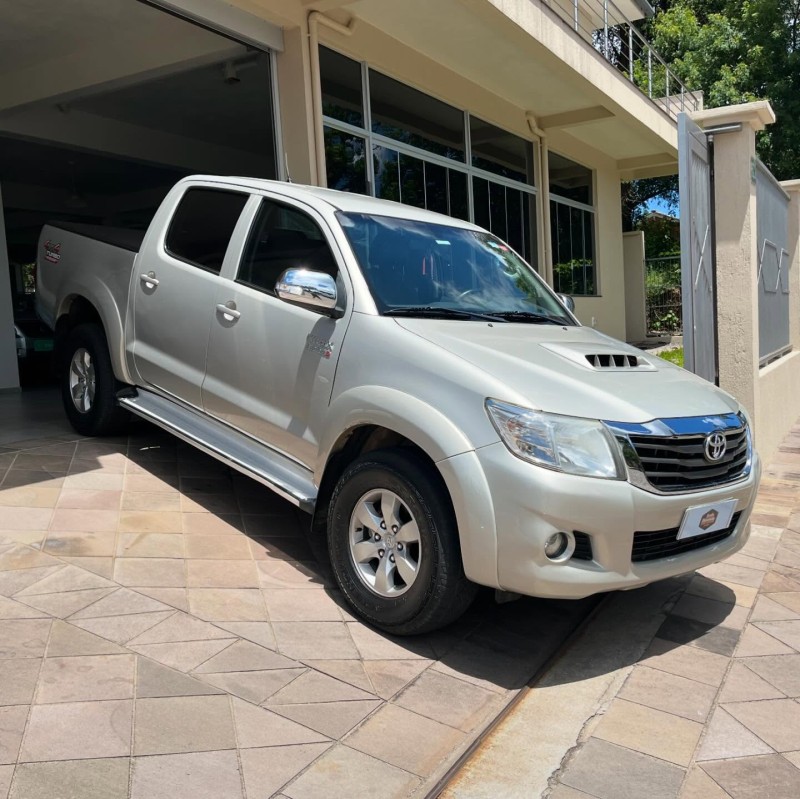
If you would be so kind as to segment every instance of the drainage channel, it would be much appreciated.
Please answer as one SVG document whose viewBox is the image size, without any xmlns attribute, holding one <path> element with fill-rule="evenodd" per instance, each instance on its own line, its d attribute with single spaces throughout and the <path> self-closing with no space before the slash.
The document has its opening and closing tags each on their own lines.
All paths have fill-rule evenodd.
<svg viewBox="0 0 800 799">
<path fill-rule="evenodd" d="M 541 664 L 526 685 L 519 689 L 501 711 L 485 728 L 455 762 L 447 770 L 426 794 L 425 799 L 437 799 L 453 784 L 461 771 L 488 741 L 496 729 L 508 718 L 512 715 L 519 705 L 536 687 L 549 671 L 583 634 L 601 610 L 604 605 L 613 594 L 598 594 L 587 607 L 586 613 L 581 617 L 576 617 L 575 622 L 561 642 Z"/>
</svg>

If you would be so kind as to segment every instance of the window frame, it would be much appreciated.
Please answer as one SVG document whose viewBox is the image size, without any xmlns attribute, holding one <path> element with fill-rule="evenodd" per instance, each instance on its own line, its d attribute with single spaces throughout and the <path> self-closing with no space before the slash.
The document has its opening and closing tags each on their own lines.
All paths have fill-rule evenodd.
<svg viewBox="0 0 800 799">
<path fill-rule="evenodd" d="M 246 210 L 250 195 L 248 192 L 233 188 L 192 184 L 187 187 L 180 196 L 174 206 L 170 215 L 169 223 L 163 237 L 163 250 L 166 255 L 175 260 L 215 276 L 222 276 L 226 258 L 235 237 L 236 229 Z M 173 251 L 169 246 L 169 239 L 178 212 L 188 194 L 194 191 L 199 191 L 241 196 L 244 200 L 243 204 L 236 221 L 233 226 L 218 270 L 196 262 Z"/>
</svg>

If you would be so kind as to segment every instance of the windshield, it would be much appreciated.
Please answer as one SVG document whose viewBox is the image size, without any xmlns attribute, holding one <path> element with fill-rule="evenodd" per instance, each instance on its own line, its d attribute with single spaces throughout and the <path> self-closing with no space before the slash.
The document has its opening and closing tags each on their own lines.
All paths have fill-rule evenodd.
<svg viewBox="0 0 800 799">
<path fill-rule="evenodd" d="M 562 304 L 533 269 L 502 241 L 489 233 L 450 226 L 384 216 L 338 212 L 337 216 L 348 238 L 380 312 L 385 315 L 435 315 L 448 318 L 512 321 L 571 325 L 575 323 Z"/>
</svg>

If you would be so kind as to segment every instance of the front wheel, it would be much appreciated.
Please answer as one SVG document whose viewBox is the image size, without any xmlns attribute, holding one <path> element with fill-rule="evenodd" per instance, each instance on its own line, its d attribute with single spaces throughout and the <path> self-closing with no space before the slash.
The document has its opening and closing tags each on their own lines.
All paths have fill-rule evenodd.
<svg viewBox="0 0 800 799">
<path fill-rule="evenodd" d="M 76 432 L 88 436 L 110 435 L 121 432 L 127 424 L 128 414 L 116 404 L 116 394 L 120 386 L 114 375 L 104 331 L 97 324 L 82 324 L 69 331 L 60 349 L 60 374 L 62 401 L 69 421 Z"/>
<path fill-rule="evenodd" d="M 456 522 L 443 481 L 435 468 L 411 451 L 397 449 L 367 453 L 350 465 L 339 480 L 331 500 L 328 523 L 328 546 L 334 573 L 345 597 L 357 614 L 373 625 L 393 634 L 415 634 L 433 630 L 452 622 L 464 612 L 474 597 L 476 588 L 464 575 Z"/>
</svg>

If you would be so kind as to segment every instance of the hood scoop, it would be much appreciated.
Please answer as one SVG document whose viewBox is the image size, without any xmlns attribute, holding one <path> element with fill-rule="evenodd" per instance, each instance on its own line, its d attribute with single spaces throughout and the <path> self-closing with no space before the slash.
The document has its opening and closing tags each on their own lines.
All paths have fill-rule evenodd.
<svg viewBox="0 0 800 799">
<path fill-rule="evenodd" d="M 610 348 L 599 347 L 595 344 L 583 344 L 567 345 L 544 343 L 542 347 L 578 365 L 595 371 L 632 372 L 657 371 L 656 366 L 642 356 L 628 352 L 616 351 Z"/>
</svg>

